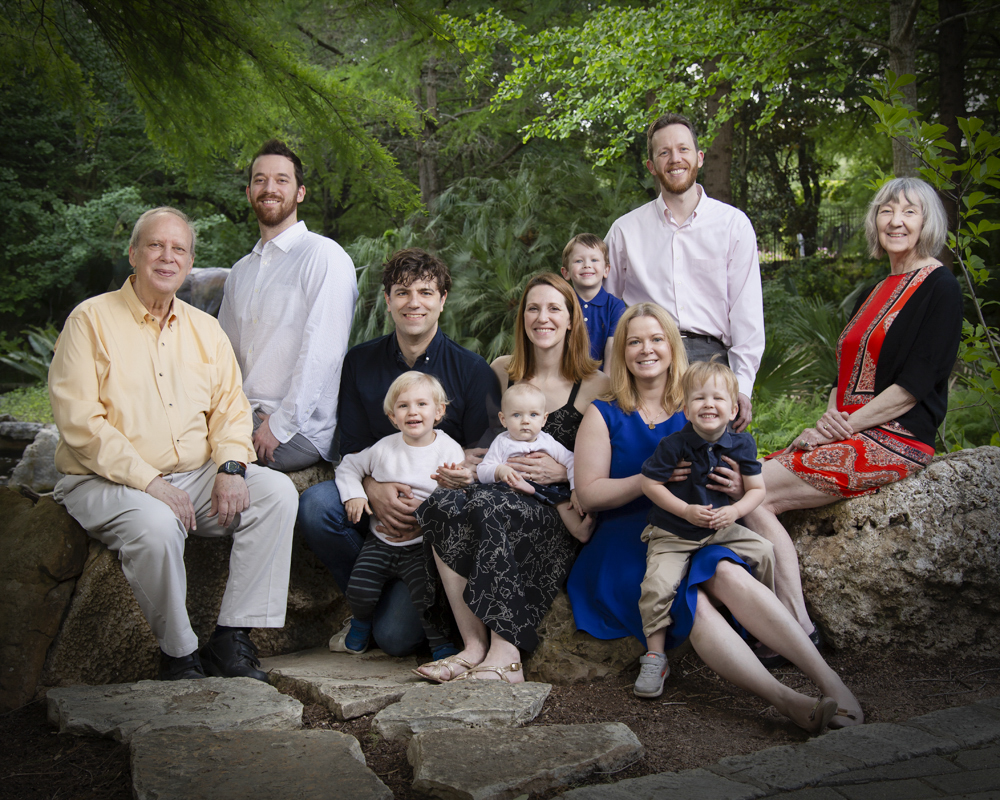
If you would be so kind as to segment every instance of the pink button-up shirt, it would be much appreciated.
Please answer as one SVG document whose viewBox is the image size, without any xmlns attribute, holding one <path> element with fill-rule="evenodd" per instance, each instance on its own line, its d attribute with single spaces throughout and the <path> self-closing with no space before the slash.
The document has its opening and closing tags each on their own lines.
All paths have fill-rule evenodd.
<svg viewBox="0 0 1000 800">
<path fill-rule="evenodd" d="M 610 271 L 604 288 L 630 305 L 640 302 L 657 302 L 673 317 L 682 331 L 714 336 L 730 348 L 729 361 L 738 379 L 741 393 L 750 397 L 765 345 L 761 281 L 756 239 L 752 225 L 744 213 L 731 206 L 708 197 L 699 184 L 700 199 L 691 217 L 678 226 L 661 196 L 616 220 L 605 239 L 609 250 Z"/>
</svg>

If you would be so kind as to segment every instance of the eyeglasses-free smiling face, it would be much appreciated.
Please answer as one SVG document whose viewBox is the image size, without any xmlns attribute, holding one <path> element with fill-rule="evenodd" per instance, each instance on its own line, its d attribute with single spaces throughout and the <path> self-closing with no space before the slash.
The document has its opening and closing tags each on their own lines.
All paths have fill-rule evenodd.
<svg viewBox="0 0 1000 800">
<path fill-rule="evenodd" d="M 170 300 L 180 287 L 191 270 L 193 263 L 191 231 L 182 219 L 172 213 L 164 212 L 154 215 L 144 223 L 136 246 L 129 249 L 129 260 L 136 273 L 136 293 L 141 299 Z"/>
<path fill-rule="evenodd" d="M 297 206 L 304 198 L 306 190 L 304 186 L 297 186 L 293 161 L 285 156 L 277 155 L 263 155 L 255 160 L 250 184 L 247 188 L 247 197 L 260 223 L 267 227 L 278 227 L 297 211 Z"/>
<path fill-rule="evenodd" d="M 443 418 L 446 406 L 435 403 L 432 391 L 423 381 L 399 393 L 389 418 L 392 423 L 403 435 L 404 441 L 411 446 L 427 446 L 435 440 L 434 425 Z"/>
<path fill-rule="evenodd" d="M 923 226 L 924 215 L 921 205 L 907 200 L 904 193 L 900 192 L 898 196 L 879 207 L 876 218 L 876 226 L 881 247 L 891 256 L 906 253 L 911 251 L 915 253 Z"/>
<path fill-rule="evenodd" d="M 538 285 L 531 289 L 526 298 L 524 313 L 524 324 L 527 337 L 535 347 L 545 349 L 557 346 L 562 347 L 567 333 L 570 327 L 570 313 L 566 306 L 565 300 L 561 292 L 549 285 Z"/>
<path fill-rule="evenodd" d="M 737 406 L 725 382 L 713 375 L 704 383 L 693 387 L 691 392 L 685 397 L 684 413 L 698 434 L 707 441 L 717 441 L 725 431 L 729 423 L 736 418 Z"/>
<path fill-rule="evenodd" d="M 574 287 L 579 293 L 581 289 L 586 290 L 599 288 L 610 270 L 601 250 L 596 247 L 588 247 L 578 243 L 572 249 L 569 259 L 569 268 L 562 268 L 561 272 L 565 279 L 571 281 Z"/>
<path fill-rule="evenodd" d="M 652 145 L 653 159 L 646 163 L 648 171 L 659 179 L 662 190 L 669 194 L 683 194 L 695 184 L 698 172 L 704 161 L 704 154 L 696 149 L 691 132 L 685 125 L 671 124 L 657 130 L 652 137 Z"/>
<path fill-rule="evenodd" d="M 655 378 L 667 372 L 672 362 L 672 349 L 660 323 L 654 316 L 640 316 L 631 320 L 628 324 L 625 352 L 625 366 L 634 376 L 644 378 Z"/>
<path fill-rule="evenodd" d="M 397 334 L 412 342 L 432 338 L 437 329 L 438 320 L 443 310 L 447 296 L 439 291 L 436 280 L 415 280 L 408 285 L 393 284 L 389 293 L 385 295 L 388 310 L 395 323 Z"/>
</svg>

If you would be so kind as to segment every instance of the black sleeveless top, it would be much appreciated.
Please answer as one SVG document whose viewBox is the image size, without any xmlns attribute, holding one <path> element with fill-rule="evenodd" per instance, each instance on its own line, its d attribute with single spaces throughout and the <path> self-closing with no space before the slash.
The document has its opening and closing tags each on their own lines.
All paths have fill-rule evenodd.
<svg viewBox="0 0 1000 800">
<path fill-rule="evenodd" d="M 577 431 L 583 419 L 583 415 L 574 405 L 581 383 L 577 382 L 573 385 L 570 395 L 566 404 L 553 412 L 549 413 L 548 418 L 543 431 L 549 434 L 558 442 L 571 451 L 574 450 Z"/>
</svg>

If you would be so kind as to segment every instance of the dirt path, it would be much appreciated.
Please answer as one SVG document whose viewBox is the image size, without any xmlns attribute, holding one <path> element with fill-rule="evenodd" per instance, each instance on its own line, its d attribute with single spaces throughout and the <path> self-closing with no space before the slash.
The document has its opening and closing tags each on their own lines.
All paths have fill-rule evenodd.
<svg viewBox="0 0 1000 800">
<path fill-rule="evenodd" d="M 645 745 L 645 758 L 614 775 L 596 776 L 590 784 L 709 765 L 722 758 L 806 740 L 806 735 L 759 699 L 722 681 L 705 667 L 695 655 L 689 655 L 674 665 L 662 698 L 642 702 L 631 694 L 631 676 L 554 689 L 535 725 L 615 721 L 626 723 Z M 25 800 L 128 800 L 132 797 L 126 747 L 113 742 L 57 735 L 46 723 L 44 703 L 38 703 L 0 717 L 3 757 L 0 769 L 0 800 Z M 1000 657 L 955 658 L 917 657 L 910 653 L 877 651 L 851 654 L 826 652 L 829 662 L 861 700 L 869 722 L 896 722 L 946 707 L 965 705 L 1000 693 Z M 358 737 L 370 766 L 400 799 L 422 797 L 411 791 L 412 771 L 405 758 L 405 746 L 385 742 L 370 731 L 371 717 L 339 723 L 324 709 L 314 705 L 306 707 L 305 720 L 309 727 L 341 730 Z M 792 667 L 774 673 L 786 684 L 810 692 L 808 680 Z"/>
</svg>

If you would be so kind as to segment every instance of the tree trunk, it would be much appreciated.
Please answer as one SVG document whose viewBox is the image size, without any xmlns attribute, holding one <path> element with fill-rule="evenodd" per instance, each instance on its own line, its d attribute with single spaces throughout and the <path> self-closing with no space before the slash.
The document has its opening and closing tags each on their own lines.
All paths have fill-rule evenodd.
<svg viewBox="0 0 1000 800">
<path fill-rule="evenodd" d="M 890 0 L 889 67 L 897 75 L 916 75 L 916 48 L 915 25 L 916 15 L 920 5 L 920 0 Z M 893 140 L 893 170 L 896 177 L 917 176 L 917 160 L 903 142 Z M 914 110 L 917 106 L 917 93 L 915 81 L 901 88 L 905 104 Z"/>
<path fill-rule="evenodd" d="M 421 73 L 421 84 L 422 92 L 418 89 L 418 107 L 423 106 L 424 129 L 417 142 L 418 162 L 418 179 L 422 202 L 429 211 L 439 192 L 439 183 L 437 143 L 435 136 L 437 125 L 437 83 L 436 58 L 432 56 L 427 60 Z"/>
<path fill-rule="evenodd" d="M 730 204 L 733 200 L 731 177 L 733 153 L 733 141 L 735 129 L 735 119 L 731 115 L 721 126 L 711 146 L 706 154 L 703 169 L 703 183 L 706 193 L 711 197 Z M 707 117 L 714 120 L 718 115 L 722 99 L 729 93 L 731 86 L 727 83 L 718 84 L 715 92 L 707 99 Z M 716 70 L 715 63 L 709 65 L 709 72 Z"/>
<path fill-rule="evenodd" d="M 939 122 L 948 128 L 945 137 L 955 148 L 956 161 L 962 162 L 960 155 L 962 136 L 956 118 L 965 116 L 964 95 L 965 90 L 964 75 L 965 19 L 957 19 L 941 25 L 938 38 L 939 62 Z M 938 0 L 939 20 L 946 20 L 959 15 L 965 11 L 965 0 Z M 958 223 L 958 208 L 955 200 L 943 194 L 941 198 L 948 216 L 950 230 L 956 230 Z M 951 251 L 941 253 L 942 261 L 953 268 Z"/>
</svg>

